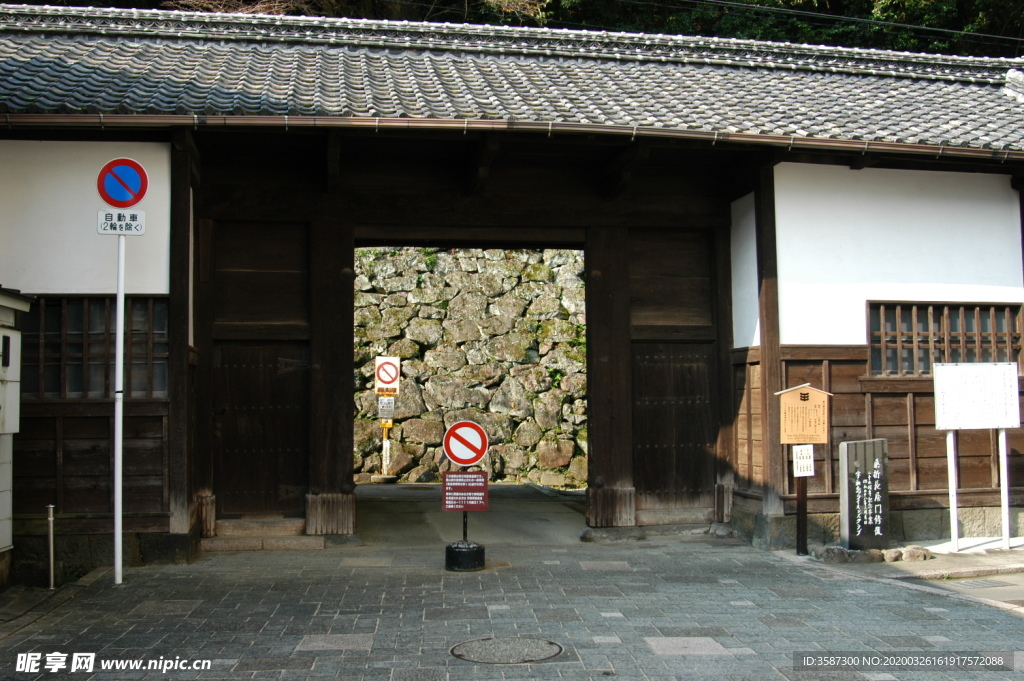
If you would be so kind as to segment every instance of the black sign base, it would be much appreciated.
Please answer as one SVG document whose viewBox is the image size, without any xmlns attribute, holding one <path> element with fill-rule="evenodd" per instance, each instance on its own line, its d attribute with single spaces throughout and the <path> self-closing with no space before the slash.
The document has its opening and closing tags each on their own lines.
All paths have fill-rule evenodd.
<svg viewBox="0 0 1024 681">
<path fill-rule="evenodd" d="M 446 548 L 446 558 L 445 569 L 449 571 L 476 571 L 484 569 L 485 555 L 484 546 L 465 540 L 449 544 Z"/>
</svg>

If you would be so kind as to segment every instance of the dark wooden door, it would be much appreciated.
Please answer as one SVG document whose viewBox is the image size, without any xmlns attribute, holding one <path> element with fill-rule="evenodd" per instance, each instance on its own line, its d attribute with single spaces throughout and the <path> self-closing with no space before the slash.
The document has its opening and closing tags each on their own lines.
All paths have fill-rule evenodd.
<svg viewBox="0 0 1024 681">
<path fill-rule="evenodd" d="M 304 513 L 309 467 L 308 442 L 309 358 L 306 343 L 218 343 L 215 353 L 214 380 L 214 450 L 217 500 L 220 517 L 248 514 L 294 515 Z"/>
<path fill-rule="evenodd" d="M 681 343 L 635 342 L 633 346 L 633 423 L 634 475 L 638 511 L 695 508 L 713 509 L 715 485 L 715 404 L 713 388 L 715 352 L 713 343 Z"/>
</svg>

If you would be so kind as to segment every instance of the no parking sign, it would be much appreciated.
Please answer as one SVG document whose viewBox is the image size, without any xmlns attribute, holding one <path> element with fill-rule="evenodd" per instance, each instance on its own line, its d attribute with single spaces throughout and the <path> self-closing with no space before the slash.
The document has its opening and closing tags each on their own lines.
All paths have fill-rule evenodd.
<svg viewBox="0 0 1024 681">
<path fill-rule="evenodd" d="M 132 159 L 126 158 L 117 158 L 104 165 L 98 174 L 97 183 L 97 188 L 102 199 L 109 205 L 116 208 L 129 208 L 135 206 L 144 199 L 148 190 L 148 174 L 140 163 Z"/>
</svg>

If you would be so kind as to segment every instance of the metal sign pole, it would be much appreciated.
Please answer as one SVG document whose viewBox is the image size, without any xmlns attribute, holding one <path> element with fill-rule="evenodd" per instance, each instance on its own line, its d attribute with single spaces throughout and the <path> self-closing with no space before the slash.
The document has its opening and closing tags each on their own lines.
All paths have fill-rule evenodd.
<svg viewBox="0 0 1024 681">
<path fill-rule="evenodd" d="M 1005 550 L 1010 550 L 1010 523 L 1009 500 L 1008 459 L 1007 433 L 1005 427 L 998 430 L 999 457 L 1000 487 L 1002 526 L 1002 545 Z"/>
<path fill-rule="evenodd" d="M 948 430 L 946 437 L 948 473 L 951 538 L 952 546 L 955 553 L 959 551 L 958 517 L 957 498 L 958 478 L 956 460 L 956 430 Z"/>
<path fill-rule="evenodd" d="M 114 401 L 114 568 L 115 585 L 122 584 L 123 518 L 122 480 L 123 476 L 123 385 L 124 341 L 124 302 L 125 234 L 118 234 L 118 243 L 116 313 Z"/>
</svg>

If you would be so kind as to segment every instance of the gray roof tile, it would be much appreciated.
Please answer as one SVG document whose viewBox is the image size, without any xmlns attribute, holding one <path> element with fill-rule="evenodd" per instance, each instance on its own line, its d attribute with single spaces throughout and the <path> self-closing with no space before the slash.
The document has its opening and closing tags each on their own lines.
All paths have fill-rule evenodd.
<svg viewBox="0 0 1024 681">
<path fill-rule="evenodd" d="M 359 20 L 0 5 L 0 113 L 101 113 L 401 117 L 440 119 L 487 119 L 661 128 L 1022 150 L 1024 146 L 1023 60 L 968 58 L 707 38 Z"/>
</svg>

